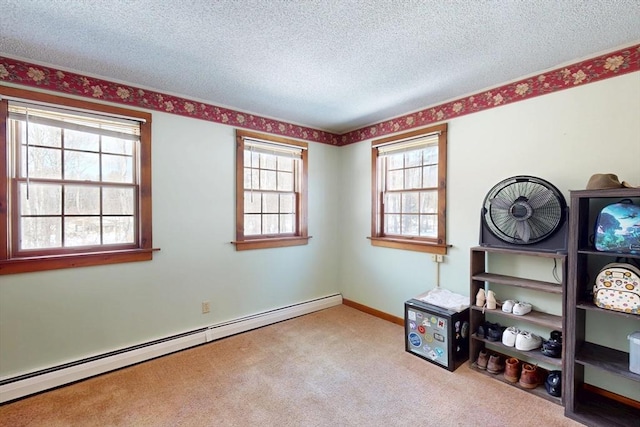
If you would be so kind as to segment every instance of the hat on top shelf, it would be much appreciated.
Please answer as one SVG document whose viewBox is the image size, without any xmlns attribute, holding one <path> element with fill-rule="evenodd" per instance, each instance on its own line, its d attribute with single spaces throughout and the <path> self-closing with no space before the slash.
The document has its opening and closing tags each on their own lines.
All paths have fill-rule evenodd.
<svg viewBox="0 0 640 427">
<path fill-rule="evenodd" d="M 586 189 L 589 190 L 607 189 L 630 188 L 640 188 L 640 187 L 635 187 L 631 185 L 625 181 L 620 182 L 620 181 L 617 175 L 610 173 L 605 174 L 595 174 L 591 176 L 587 184 Z"/>
</svg>

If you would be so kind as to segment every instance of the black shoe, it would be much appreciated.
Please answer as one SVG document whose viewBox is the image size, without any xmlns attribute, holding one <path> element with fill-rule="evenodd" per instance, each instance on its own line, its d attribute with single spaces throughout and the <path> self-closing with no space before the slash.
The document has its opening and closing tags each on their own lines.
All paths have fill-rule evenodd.
<svg viewBox="0 0 640 427">
<path fill-rule="evenodd" d="M 498 323 L 489 323 L 486 334 L 486 338 L 490 341 L 494 342 L 497 341 L 501 341 L 503 332 L 505 328 L 503 327 Z"/>
</svg>

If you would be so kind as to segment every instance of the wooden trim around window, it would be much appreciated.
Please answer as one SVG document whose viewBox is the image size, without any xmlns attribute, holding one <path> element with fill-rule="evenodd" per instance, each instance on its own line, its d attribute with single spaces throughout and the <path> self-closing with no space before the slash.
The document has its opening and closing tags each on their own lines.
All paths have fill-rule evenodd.
<svg viewBox="0 0 640 427">
<path fill-rule="evenodd" d="M 264 134 L 237 129 L 236 135 L 236 240 L 232 241 L 237 251 L 307 245 L 310 238 L 308 231 L 308 143 L 268 134 Z M 302 155 L 300 179 L 296 210 L 296 230 L 294 235 L 259 236 L 244 236 L 244 138 L 251 138 L 268 142 L 280 143 L 303 148 Z"/>
<path fill-rule="evenodd" d="M 369 238 L 373 246 L 416 251 L 437 254 L 447 254 L 447 249 L 451 246 L 446 243 L 446 187 L 447 165 L 447 125 L 446 123 L 372 141 L 371 160 L 371 234 Z M 384 225 L 382 192 L 378 189 L 378 151 L 375 147 L 379 145 L 435 133 L 440 131 L 438 157 L 438 234 L 437 239 L 432 239 L 417 237 L 387 236 L 383 234 Z"/>
<path fill-rule="evenodd" d="M 160 249 L 153 248 L 152 233 L 152 212 L 151 129 L 152 117 L 150 113 L 113 106 L 10 87 L 0 86 L 0 95 L 58 106 L 94 111 L 98 114 L 126 116 L 145 120 L 140 126 L 141 135 L 140 140 L 138 174 L 139 178 L 138 221 L 138 248 L 110 250 L 106 247 L 90 252 L 79 253 L 77 248 L 70 249 L 68 253 L 37 256 L 13 256 L 10 245 L 10 235 L 9 176 L 8 152 L 10 148 L 7 139 L 7 127 L 8 100 L 4 99 L 0 101 L 0 250 L 0 275 L 109 264 L 152 260 L 153 252 Z"/>
</svg>

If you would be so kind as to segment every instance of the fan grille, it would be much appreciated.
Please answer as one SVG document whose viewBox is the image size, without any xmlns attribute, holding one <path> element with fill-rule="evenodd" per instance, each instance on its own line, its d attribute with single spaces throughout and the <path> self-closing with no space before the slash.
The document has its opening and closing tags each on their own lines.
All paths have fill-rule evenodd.
<svg viewBox="0 0 640 427">
<path fill-rule="evenodd" d="M 486 196 L 484 203 L 483 220 L 491 232 L 500 239 L 508 243 L 525 245 L 536 243 L 545 239 L 554 233 L 563 224 L 566 205 L 564 198 L 557 188 L 543 179 L 527 176 L 516 176 L 502 181 L 493 187 Z"/>
</svg>

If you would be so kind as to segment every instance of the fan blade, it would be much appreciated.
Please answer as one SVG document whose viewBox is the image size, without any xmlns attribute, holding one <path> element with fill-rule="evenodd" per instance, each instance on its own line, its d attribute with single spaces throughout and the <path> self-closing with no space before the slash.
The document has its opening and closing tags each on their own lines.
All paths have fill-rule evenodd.
<svg viewBox="0 0 640 427">
<path fill-rule="evenodd" d="M 496 197 L 490 200 L 490 202 L 491 206 L 500 209 L 508 210 L 511 206 L 511 204 L 509 201 Z"/>
<path fill-rule="evenodd" d="M 530 238 L 531 230 L 530 226 L 527 221 L 518 221 L 516 224 L 516 232 L 524 243 L 528 243 L 528 242 Z"/>
<path fill-rule="evenodd" d="M 529 205 L 534 209 L 540 208 L 550 201 L 554 195 L 551 190 L 547 189 L 538 193 L 534 195 L 530 198 L 528 200 Z"/>
</svg>

